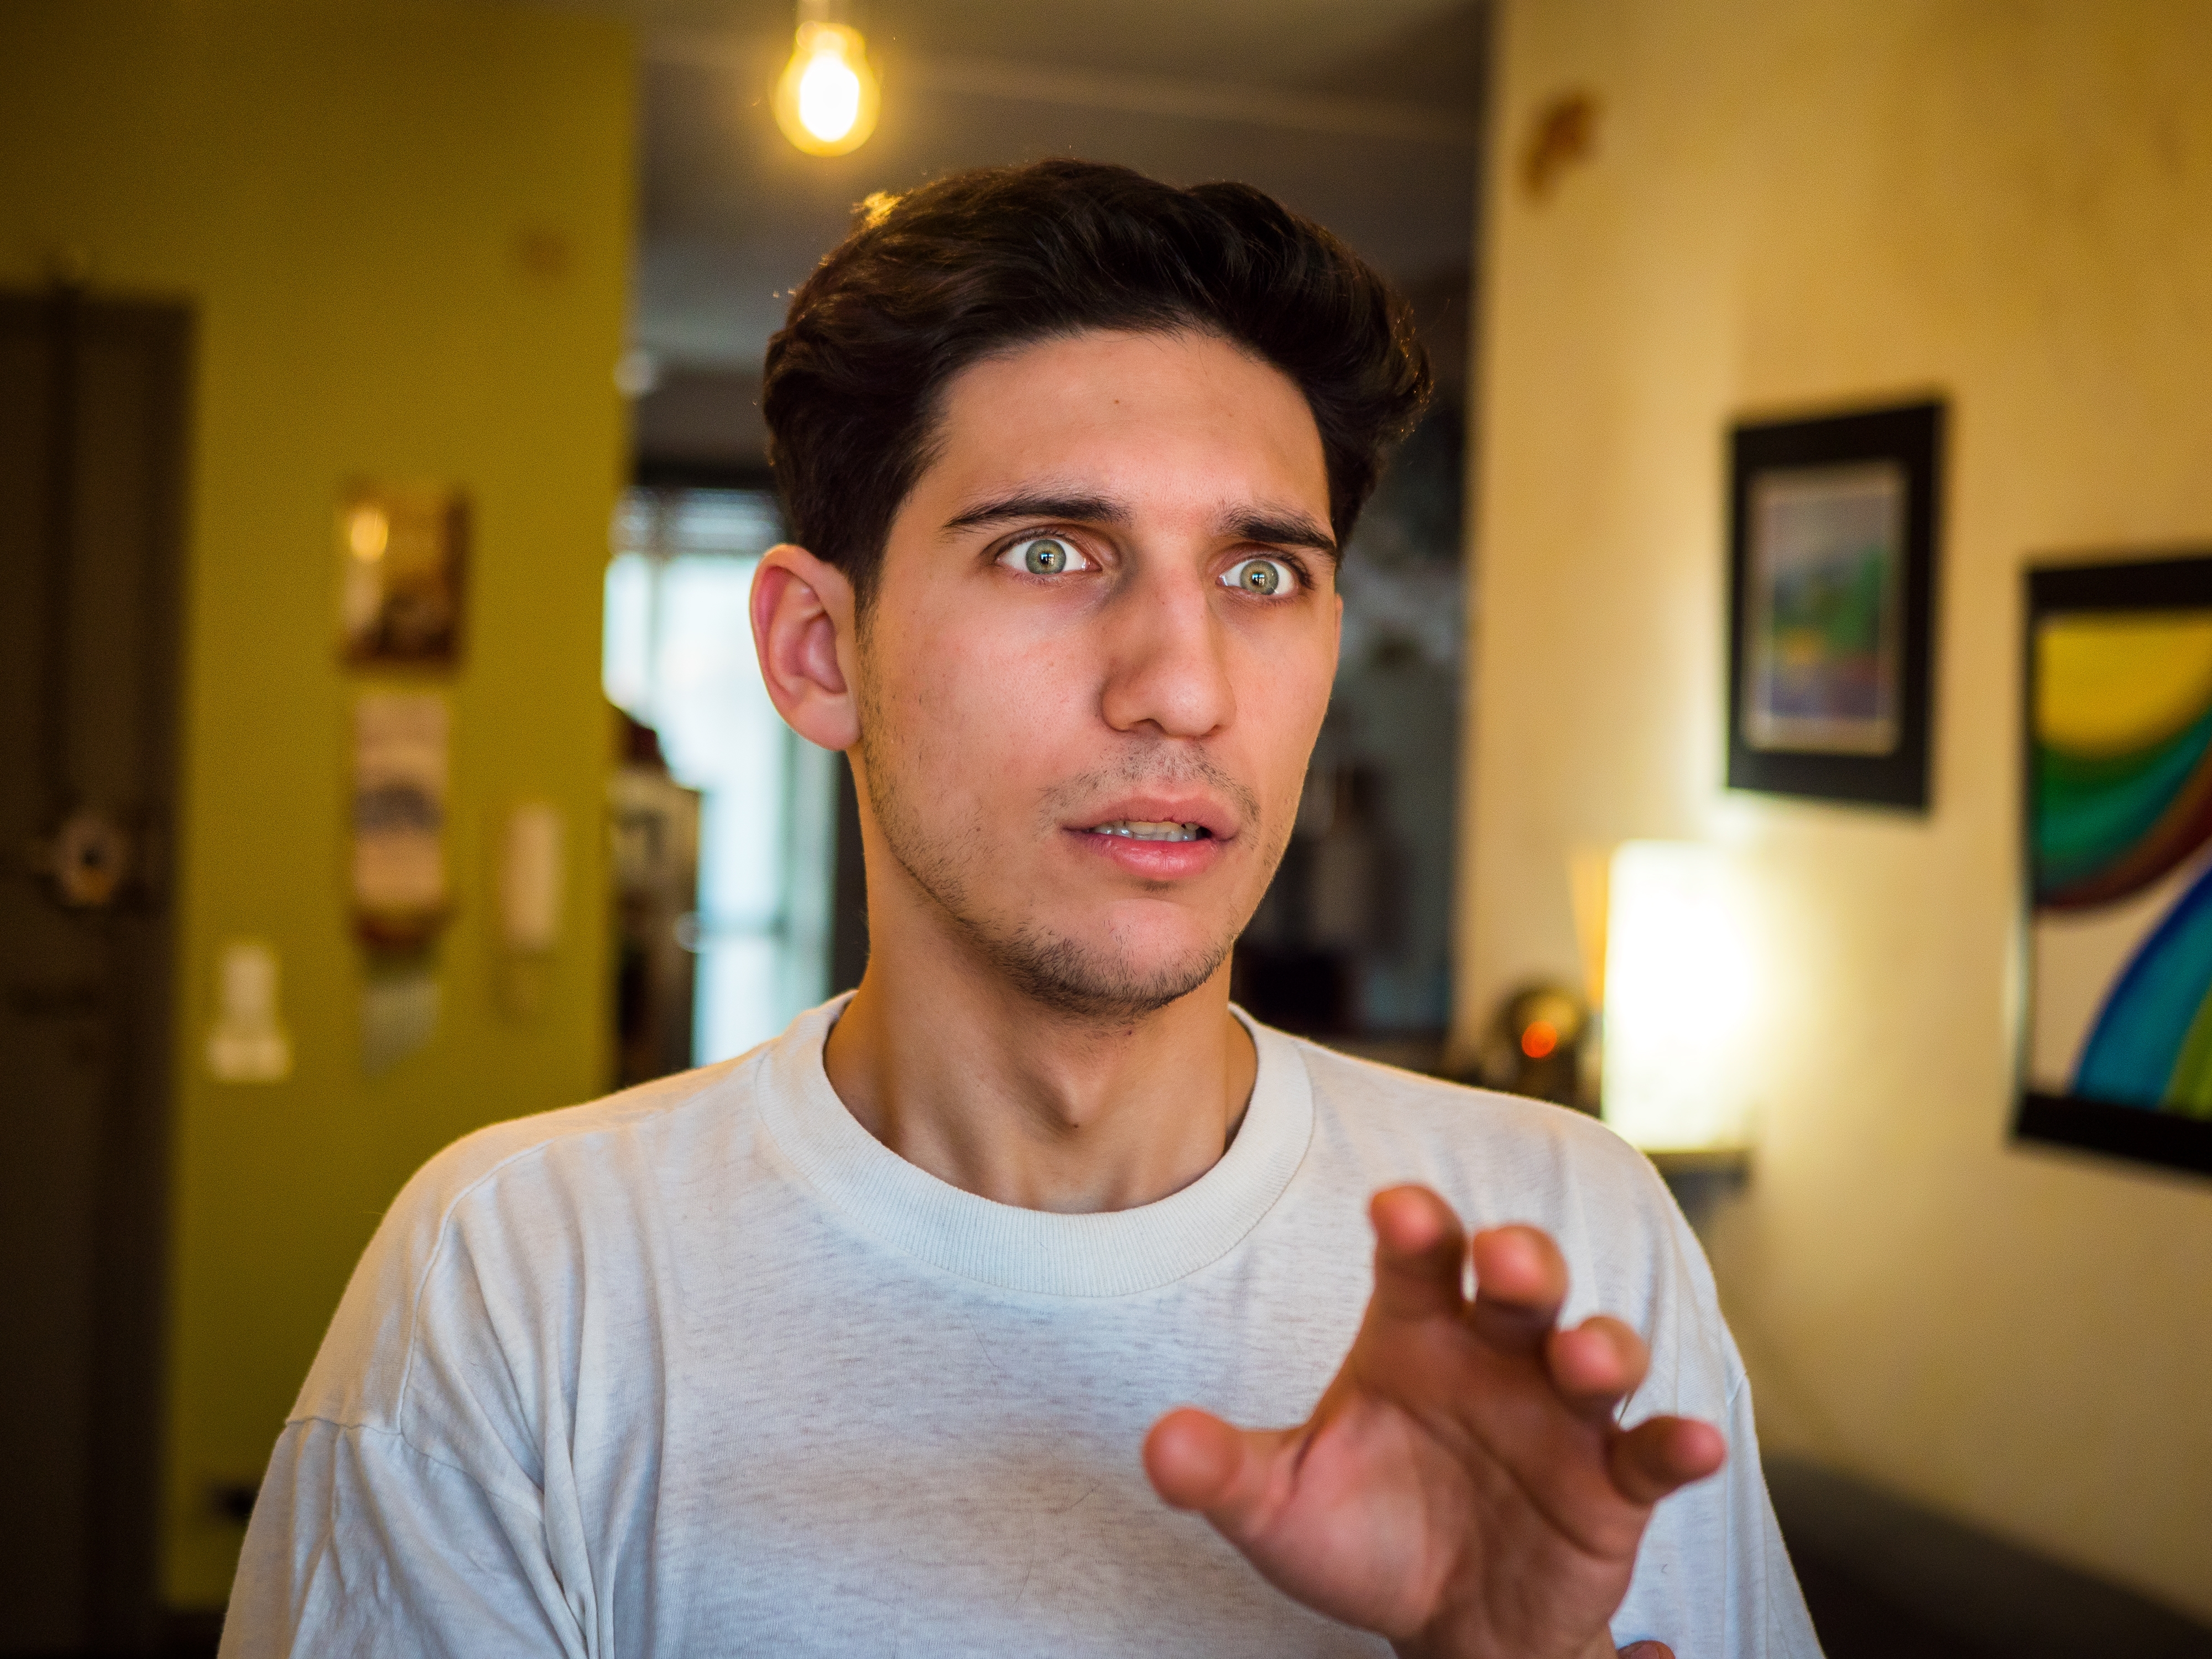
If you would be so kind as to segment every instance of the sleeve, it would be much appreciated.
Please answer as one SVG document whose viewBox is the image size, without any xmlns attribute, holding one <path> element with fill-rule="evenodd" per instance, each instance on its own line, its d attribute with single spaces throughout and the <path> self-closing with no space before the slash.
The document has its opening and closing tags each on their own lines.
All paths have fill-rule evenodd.
<svg viewBox="0 0 2212 1659">
<path fill-rule="evenodd" d="M 587 1649 L 575 1611 L 566 1605 L 538 1516 L 510 1499 L 495 1498 L 463 1471 L 424 1455 L 392 1431 L 310 1419 L 290 1422 L 277 1443 L 247 1533 L 220 1647 L 221 1659 L 275 1659 L 276 1656 L 314 1656 L 316 1659 L 458 1659 L 491 1654 L 584 1659 Z"/>
<path fill-rule="evenodd" d="M 1749 1389 L 1740 1371 L 1722 1426 L 1729 1445 L 1729 1462 L 1717 1475 L 1662 1501 L 1644 1539 L 1635 1580 L 1611 1626 L 1617 1647 L 1645 1638 L 1664 1641 L 1683 1659 L 1821 1659 L 1821 1651 L 1775 1519 L 1758 1450 Z"/>
<path fill-rule="evenodd" d="M 1629 1421 L 1666 1412 L 1702 1418 L 1721 1428 L 1729 1446 L 1728 1462 L 1717 1474 L 1662 1500 L 1644 1535 L 1633 1581 L 1612 1626 L 1617 1646 L 1644 1639 L 1662 1640 L 1682 1659 L 1820 1659 L 1820 1649 L 1775 1518 L 1760 1459 L 1749 1382 L 1719 1304 L 1716 1284 L 1700 1244 L 1650 1165 L 1638 1156 L 1634 1173 L 1644 1202 L 1646 1250 L 1620 1249 L 1621 1258 L 1644 1257 L 1633 1276 L 1646 1279 L 1649 1297 L 1643 1325 L 1651 1347 L 1652 1370 L 1626 1415 Z M 1615 1200 L 1621 1214 L 1638 1206 L 1624 1193 Z"/>
<path fill-rule="evenodd" d="M 576 1376 L 571 1310 L 580 1299 L 574 1218 L 548 1206 L 541 1158 L 512 1158 L 504 1127 L 458 1142 L 417 1172 L 383 1219 L 356 1270 L 272 1456 L 247 1530 L 221 1648 L 222 1659 L 274 1659 L 274 1656 L 602 1656 L 611 1650 L 568 1457 Z"/>
</svg>

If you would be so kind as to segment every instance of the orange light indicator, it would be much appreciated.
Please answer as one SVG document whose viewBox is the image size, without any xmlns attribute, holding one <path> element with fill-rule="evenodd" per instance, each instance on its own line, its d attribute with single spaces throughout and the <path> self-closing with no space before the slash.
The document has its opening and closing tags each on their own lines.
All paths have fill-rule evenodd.
<svg viewBox="0 0 2212 1659">
<path fill-rule="evenodd" d="M 1529 1059 L 1540 1060 L 1553 1054 L 1559 1046 L 1559 1034 L 1555 1025 L 1548 1020 L 1538 1019 L 1531 1022 L 1522 1032 L 1520 1044 L 1522 1053 Z"/>
</svg>

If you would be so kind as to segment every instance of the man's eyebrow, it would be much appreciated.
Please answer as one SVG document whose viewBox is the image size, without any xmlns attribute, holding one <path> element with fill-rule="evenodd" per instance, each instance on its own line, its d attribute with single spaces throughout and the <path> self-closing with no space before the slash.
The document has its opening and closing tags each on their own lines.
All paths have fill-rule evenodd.
<svg viewBox="0 0 2212 1659">
<path fill-rule="evenodd" d="M 985 501 L 956 515 L 943 526 L 946 533 L 1017 520 L 1054 520 L 1083 523 L 1126 524 L 1130 517 L 1124 505 L 1100 495 L 1022 493 Z"/>
<path fill-rule="evenodd" d="M 1120 525 L 1130 523 L 1132 516 L 1124 504 L 1103 495 L 1029 492 L 993 499 L 966 509 L 945 522 L 945 534 L 1021 520 Z M 1238 539 L 1315 550 L 1334 561 L 1340 559 L 1339 546 L 1330 532 L 1304 514 L 1249 509 L 1231 509 L 1218 520 L 1218 532 Z"/>
<path fill-rule="evenodd" d="M 1221 526 L 1225 532 L 1241 539 L 1285 546 L 1302 547 L 1318 551 L 1333 561 L 1340 560 L 1340 549 L 1334 538 L 1328 530 L 1303 515 L 1280 515 L 1262 512 L 1235 512 L 1225 516 Z"/>
</svg>

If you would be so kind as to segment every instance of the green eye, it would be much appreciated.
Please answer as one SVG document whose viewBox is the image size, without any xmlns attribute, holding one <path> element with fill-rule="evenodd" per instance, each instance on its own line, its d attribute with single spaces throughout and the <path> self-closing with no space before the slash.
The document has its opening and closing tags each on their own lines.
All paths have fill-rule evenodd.
<svg viewBox="0 0 2212 1659">
<path fill-rule="evenodd" d="M 1063 574 L 1077 562 L 1073 551 L 1064 541 L 1055 538 L 1037 536 L 1023 543 L 1018 550 L 1023 568 L 1031 574 L 1044 575 Z"/>
<path fill-rule="evenodd" d="M 1251 558 L 1239 562 L 1224 576 L 1224 585 L 1234 586 L 1257 596 L 1270 597 L 1289 591 L 1295 585 L 1295 576 L 1282 561 L 1270 558 Z"/>
</svg>

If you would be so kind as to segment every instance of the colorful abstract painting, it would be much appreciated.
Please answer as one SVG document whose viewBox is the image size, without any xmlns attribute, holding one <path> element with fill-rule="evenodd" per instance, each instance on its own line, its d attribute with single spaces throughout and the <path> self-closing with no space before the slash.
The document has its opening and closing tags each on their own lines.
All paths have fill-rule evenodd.
<svg viewBox="0 0 2212 1659">
<path fill-rule="evenodd" d="M 2212 559 L 2036 572 L 2031 586 L 2029 746 L 2030 993 L 2023 1130 L 2148 1157 L 2212 1168 Z M 2202 574 L 2199 602 L 2187 601 L 2191 573 Z"/>
</svg>

